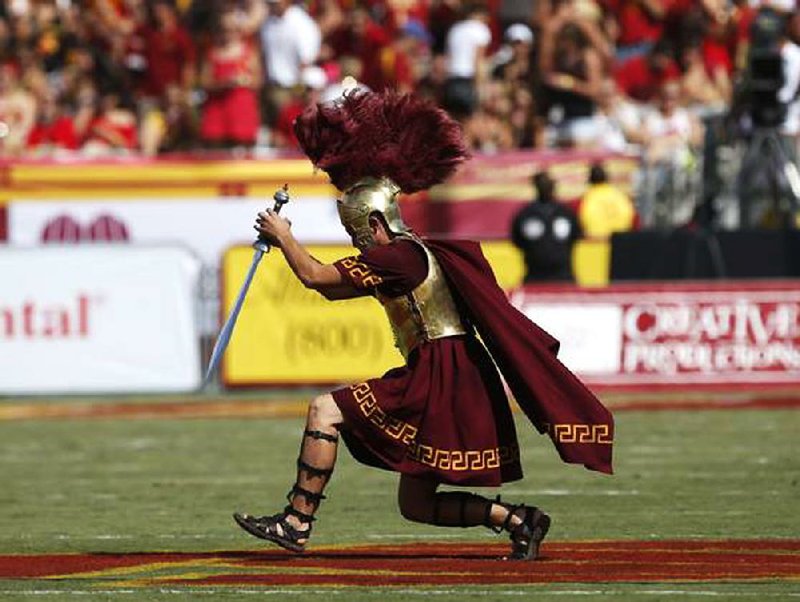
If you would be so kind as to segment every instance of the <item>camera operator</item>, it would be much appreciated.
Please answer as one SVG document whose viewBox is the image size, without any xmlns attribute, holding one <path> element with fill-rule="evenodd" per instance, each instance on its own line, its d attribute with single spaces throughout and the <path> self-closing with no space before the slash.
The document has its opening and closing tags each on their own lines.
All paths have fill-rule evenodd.
<svg viewBox="0 0 800 602">
<path fill-rule="evenodd" d="M 798 42 L 798 18 L 795 0 L 773 0 L 761 3 L 754 18 L 750 32 L 750 46 L 747 53 L 747 67 L 739 100 L 741 104 L 734 103 L 734 115 L 745 118 L 739 122 L 747 139 L 747 145 L 737 180 L 737 187 L 739 199 L 740 227 L 771 226 L 795 227 L 797 213 L 800 208 L 800 177 L 797 166 L 797 143 L 800 132 L 800 46 Z M 766 198 L 761 193 L 766 193 L 773 203 L 766 208 L 760 200 Z"/>
<path fill-rule="evenodd" d="M 784 145 L 796 161 L 795 139 L 800 132 L 800 28 L 800 19 L 795 8 L 795 0 L 772 0 L 761 3 L 752 25 L 748 64 L 748 81 L 750 113 L 754 126 L 778 128 L 783 137 L 790 137 L 793 143 Z"/>
<path fill-rule="evenodd" d="M 789 154 L 797 165 L 800 140 L 800 10 L 794 10 L 788 17 L 784 36 L 781 42 L 781 54 L 785 79 L 783 87 L 778 91 L 778 100 L 786 105 L 786 115 L 781 126 L 781 133 L 789 144 Z"/>
</svg>

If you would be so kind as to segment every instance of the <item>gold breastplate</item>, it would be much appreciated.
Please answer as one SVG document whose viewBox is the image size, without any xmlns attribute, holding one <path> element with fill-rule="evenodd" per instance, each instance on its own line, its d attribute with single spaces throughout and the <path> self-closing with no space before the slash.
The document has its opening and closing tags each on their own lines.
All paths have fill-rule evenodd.
<svg viewBox="0 0 800 602">
<path fill-rule="evenodd" d="M 384 307 L 393 331 L 396 345 L 405 358 L 419 343 L 445 337 L 466 334 L 467 330 L 463 324 L 449 288 L 439 265 L 434 256 L 417 237 L 403 236 L 419 244 L 425 253 L 428 263 L 428 274 L 421 284 L 408 294 L 392 298 L 378 294 L 377 298 Z"/>
</svg>

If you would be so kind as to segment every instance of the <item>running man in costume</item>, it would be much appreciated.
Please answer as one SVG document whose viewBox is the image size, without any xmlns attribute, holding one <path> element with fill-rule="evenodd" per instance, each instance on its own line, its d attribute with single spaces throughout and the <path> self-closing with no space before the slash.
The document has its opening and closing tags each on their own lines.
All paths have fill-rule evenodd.
<svg viewBox="0 0 800 602">
<path fill-rule="evenodd" d="M 511 536 L 510 559 L 534 560 L 551 523 L 548 514 L 531 505 L 502 503 L 462 490 L 439 491 L 440 486 L 495 487 L 522 477 L 515 426 L 498 367 L 523 411 L 539 432 L 549 436 L 563 460 L 610 474 L 614 419 L 587 388 L 556 358 L 559 343 L 509 304 L 476 242 L 421 239 L 405 225 L 398 210 L 397 195 L 426 189 L 450 176 L 466 155 L 459 125 L 435 105 L 408 95 L 354 91 L 331 103 L 312 106 L 296 122 L 295 129 L 302 149 L 342 193 L 338 206 L 340 220 L 361 254 L 326 265 L 316 261 L 293 236 L 288 221 L 269 210 L 258 214 L 256 230 L 279 248 L 300 282 L 331 300 L 372 295 L 383 305 L 406 364 L 375 378 L 319 396 L 310 403 L 297 466 L 297 480 L 289 492 L 286 509 L 272 516 L 233 515 L 238 524 L 251 534 L 300 553 L 310 538 L 312 523 L 334 469 L 340 436 L 358 462 L 400 473 L 398 495 L 400 513 L 408 520 L 446 527 L 484 526 Z"/>
</svg>

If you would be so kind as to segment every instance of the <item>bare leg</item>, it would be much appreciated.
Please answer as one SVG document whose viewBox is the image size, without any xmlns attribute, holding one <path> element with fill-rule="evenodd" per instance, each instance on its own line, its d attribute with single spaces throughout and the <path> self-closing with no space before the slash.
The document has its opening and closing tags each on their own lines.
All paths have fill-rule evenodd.
<svg viewBox="0 0 800 602">
<path fill-rule="evenodd" d="M 299 513 L 312 516 L 323 498 L 322 493 L 330 478 L 335 465 L 337 454 L 339 428 L 343 421 L 341 412 L 330 394 L 326 394 L 313 399 L 309 406 L 304 433 L 300 449 L 296 482 L 288 496 L 291 507 Z M 303 527 L 300 519 L 297 515 L 291 514 L 286 519 L 296 527 Z"/>
<path fill-rule="evenodd" d="M 272 516 L 257 517 L 245 514 L 234 513 L 234 518 L 241 527 L 253 535 L 276 543 L 288 549 L 298 552 L 302 551 L 310 535 L 314 514 L 324 496 L 323 492 L 332 474 L 337 456 L 339 428 L 343 421 L 342 413 L 329 393 L 316 398 L 310 403 L 297 464 L 297 478 L 287 497 L 289 501 L 283 512 Z"/>
</svg>

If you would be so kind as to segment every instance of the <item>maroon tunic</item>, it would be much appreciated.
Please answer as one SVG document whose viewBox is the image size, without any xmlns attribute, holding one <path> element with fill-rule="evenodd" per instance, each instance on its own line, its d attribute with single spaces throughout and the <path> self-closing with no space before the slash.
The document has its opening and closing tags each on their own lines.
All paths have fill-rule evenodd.
<svg viewBox="0 0 800 602">
<path fill-rule="evenodd" d="M 362 463 L 443 483 L 474 486 L 494 486 L 522 478 L 516 433 L 507 398 L 497 371 L 486 350 L 471 333 L 424 342 L 412 350 L 405 366 L 392 369 L 383 376 L 334 391 L 333 396 L 345 419 L 341 435 L 353 456 Z M 334 264 L 346 280 L 358 289 L 394 297 L 409 293 L 423 281 L 428 271 L 426 255 L 416 243 L 401 239 L 384 246 L 373 247 L 359 256 L 340 260 Z"/>
</svg>

